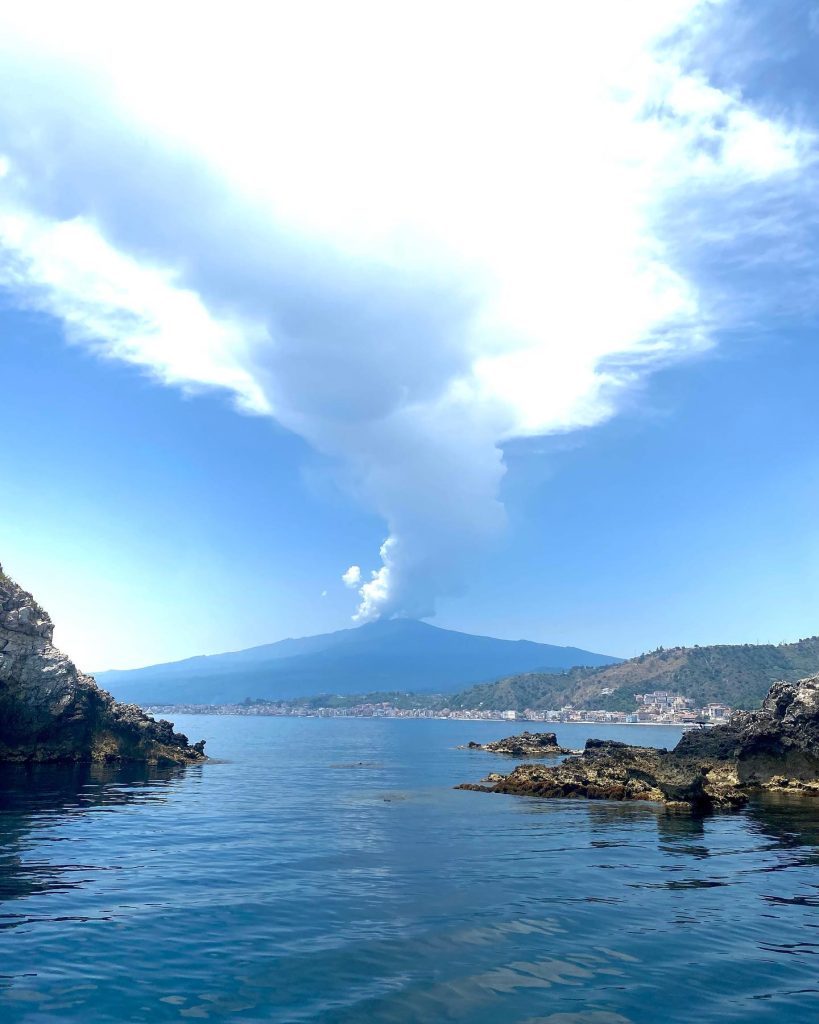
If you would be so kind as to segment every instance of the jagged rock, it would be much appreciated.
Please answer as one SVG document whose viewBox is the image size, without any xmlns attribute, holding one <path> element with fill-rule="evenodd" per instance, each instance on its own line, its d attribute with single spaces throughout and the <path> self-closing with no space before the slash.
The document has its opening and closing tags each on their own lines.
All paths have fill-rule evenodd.
<svg viewBox="0 0 819 1024">
<path fill-rule="evenodd" d="M 555 798 L 573 798 L 658 801 L 674 808 L 712 809 L 740 807 L 754 790 L 819 795 L 819 675 L 795 683 L 775 682 L 759 711 L 736 713 L 727 725 L 685 734 L 673 751 L 639 747 L 609 741 L 589 740 L 581 756 L 569 757 L 558 766 L 520 765 L 507 775 L 492 774 L 480 784 L 465 784 L 457 788 Z"/>
<path fill-rule="evenodd" d="M 708 756 L 735 760 L 740 783 L 749 788 L 758 787 L 774 791 L 783 790 L 819 793 L 819 675 L 795 682 L 778 682 L 773 685 L 758 711 L 736 713 L 727 725 L 683 736 L 676 749 L 690 756 Z"/>
<path fill-rule="evenodd" d="M 668 751 L 590 739 L 582 755 L 570 757 L 557 766 L 522 764 L 507 776 L 493 775 L 477 785 L 465 784 L 459 788 L 557 798 L 573 798 L 656 801 L 678 806 L 697 807 L 729 807 L 741 805 L 748 798 L 740 791 L 737 776 L 722 764 L 678 758 Z"/>
<path fill-rule="evenodd" d="M 466 749 L 477 749 L 515 757 L 554 757 L 578 752 L 560 746 L 557 742 L 557 738 L 555 732 L 545 732 L 533 733 L 525 730 L 522 734 L 482 744 L 473 741 L 468 744 Z"/>
<path fill-rule="evenodd" d="M 204 741 L 191 745 L 183 734 L 174 732 L 171 722 L 153 720 L 136 706 L 118 704 L 89 677 L 79 672 L 71 661 L 51 644 L 54 626 L 42 607 L 0 569 L 0 761 L 33 763 L 54 762 L 119 761 L 183 764 L 205 760 Z"/>
</svg>

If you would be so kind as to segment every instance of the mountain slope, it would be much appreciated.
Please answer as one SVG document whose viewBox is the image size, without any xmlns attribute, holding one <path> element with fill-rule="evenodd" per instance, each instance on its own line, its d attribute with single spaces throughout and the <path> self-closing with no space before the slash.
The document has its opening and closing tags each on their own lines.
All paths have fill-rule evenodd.
<svg viewBox="0 0 819 1024">
<path fill-rule="evenodd" d="M 442 629 L 419 621 L 400 619 L 377 622 L 330 634 L 284 641 L 237 652 L 196 658 L 134 670 L 98 672 L 95 678 L 119 699 L 142 703 L 229 703 L 251 698 L 290 698 L 325 693 L 359 693 L 385 689 L 452 692 L 460 688 L 501 675 L 538 669 L 558 671 L 577 665 L 603 665 L 615 663 L 618 659 L 578 649 L 531 642 L 502 640 Z"/>
<path fill-rule="evenodd" d="M 668 690 L 692 698 L 698 706 L 720 700 L 739 708 L 757 707 L 774 681 L 794 681 L 819 671 L 819 637 L 811 637 L 790 644 L 774 645 L 719 645 L 703 647 L 662 649 L 613 665 L 594 669 L 575 668 L 566 673 L 524 673 L 504 678 L 492 684 L 476 686 L 457 694 L 448 702 L 452 708 L 474 708 L 479 706 L 515 709 L 553 709 L 568 704 L 578 707 L 628 711 L 634 708 L 634 694 L 657 689 Z M 602 690 L 614 691 L 603 695 Z"/>
</svg>

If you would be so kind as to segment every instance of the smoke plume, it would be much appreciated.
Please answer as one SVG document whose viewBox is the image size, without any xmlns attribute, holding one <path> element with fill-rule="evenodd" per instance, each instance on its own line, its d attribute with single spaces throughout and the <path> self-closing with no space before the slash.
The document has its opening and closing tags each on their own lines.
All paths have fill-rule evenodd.
<svg viewBox="0 0 819 1024">
<path fill-rule="evenodd" d="M 343 581 L 359 590 L 358 618 L 433 615 L 437 598 L 464 587 L 476 558 L 503 528 L 503 446 L 509 439 L 577 430 L 601 423 L 656 369 L 703 352 L 713 344 L 715 297 L 704 295 L 693 269 L 690 240 L 674 209 L 701 210 L 707 200 L 728 211 L 709 225 L 714 236 L 756 230 L 748 199 L 788 187 L 813 141 L 804 131 L 756 110 L 737 94 L 713 84 L 692 58 L 716 15 L 712 4 L 693 2 L 547 5 L 448 4 L 242 5 L 229 22 L 204 8 L 140 6 L 139 15 L 92 4 L 94 17 L 31 8 L 6 13 L 0 62 L 0 281 L 13 300 L 61 318 L 69 341 L 140 368 L 168 386 L 229 391 L 241 412 L 273 417 L 343 466 L 361 502 L 384 518 L 385 540 L 369 565 L 350 567 Z"/>
</svg>

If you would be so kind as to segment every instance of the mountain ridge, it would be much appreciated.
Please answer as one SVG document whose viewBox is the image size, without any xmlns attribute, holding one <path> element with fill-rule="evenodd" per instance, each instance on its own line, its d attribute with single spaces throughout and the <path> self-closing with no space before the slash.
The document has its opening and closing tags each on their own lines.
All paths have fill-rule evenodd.
<svg viewBox="0 0 819 1024">
<path fill-rule="evenodd" d="M 564 673 L 527 672 L 511 675 L 489 684 L 480 684 L 457 693 L 449 703 L 453 708 L 466 709 L 481 706 L 525 710 L 555 709 L 567 704 L 579 708 L 598 708 L 608 710 L 634 710 L 634 693 L 663 689 L 692 698 L 698 706 L 713 702 L 725 702 L 737 708 L 749 709 L 758 706 L 773 683 L 782 680 L 792 682 L 819 672 L 819 637 L 815 636 L 784 644 L 748 644 L 661 648 L 612 665 L 593 668 L 573 668 Z"/>
<path fill-rule="evenodd" d="M 126 670 L 111 670 L 95 673 L 96 680 L 117 697 L 139 703 L 229 703 L 247 698 L 291 698 L 323 692 L 346 693 L 383 689 L 453 692 L 475 683 L 496 679 L 501 675 L 538 669 L 559 672 L 577 665 L 615 665 L 620 659 L 573 647 L 562 647 L 525 640 L 505 640 L 443 629 L 418 620 L 392 619 L 311 637 L 292 638 L 224 654 L 196 656 L 179 661 Z"/>
</svg>

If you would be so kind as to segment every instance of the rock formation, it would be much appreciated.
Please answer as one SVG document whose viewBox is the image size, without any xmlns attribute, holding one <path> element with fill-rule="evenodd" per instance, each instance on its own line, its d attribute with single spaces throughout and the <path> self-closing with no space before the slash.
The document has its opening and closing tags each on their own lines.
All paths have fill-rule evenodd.
<svg viewBox="0 0 819 1024">
<path fill-rule="evenodd" d="M 467 745 L 466 749 L 476 749 L 516 757 L 541 758 L 572 754 L 577 752 L 560 746 L 557 742 L 557 738 L 555 732 L 540 732 L 534 733 L 525 730 L 522 734 L 483 744 L 472 741 Z"/>
<path fill-rule="evenodd" d="M 747 799 L 729 762 L 678 758 L 675 752 L 632 746 L 623 743 L 589 740 L 582 754 L 568 759 L 555 767 L 538 764 L 521 764 L 508 775 L 492 773 L 480 785 L 465 784 L 458 788 L 553 798 L 576 798 L 620 800 L 647 800 L 688 808 L 728 807 L 741 806 Z"/>
<path fill-rule="evenodd" d="M 589 740 L 583 753 L 552 767 L 538 764 L 520 765 L 507 775 L 493 773 L 480 784 L 465 784 L 457 788 L 545 797 L 659 801 L 673 808 L 706 810 L 741 806 L 754 791 L 790 792 L 819 797 L 819 675 L 795 683 L 775 682 L 758 711 L 737 713 L 727 725 L 685 734 L 672 751 L 638 747 L 609 741 Z"/>
<path fill-rule="evenodd" d="M 171 722 L 153 720 L 136 706 L 118 704 L 89 677 L 79 672 L 71 661 L 52 645 L 53 625 L 48 615 L 28 593 L 24 591 L 0 569 L 0 761 L 30 763 L 59 762 L 139 762 L 162 764 L 183 764 L 205 760 L 204 741 L 190 746 L 184 734 L 174 732 Z"/>
</svg>

